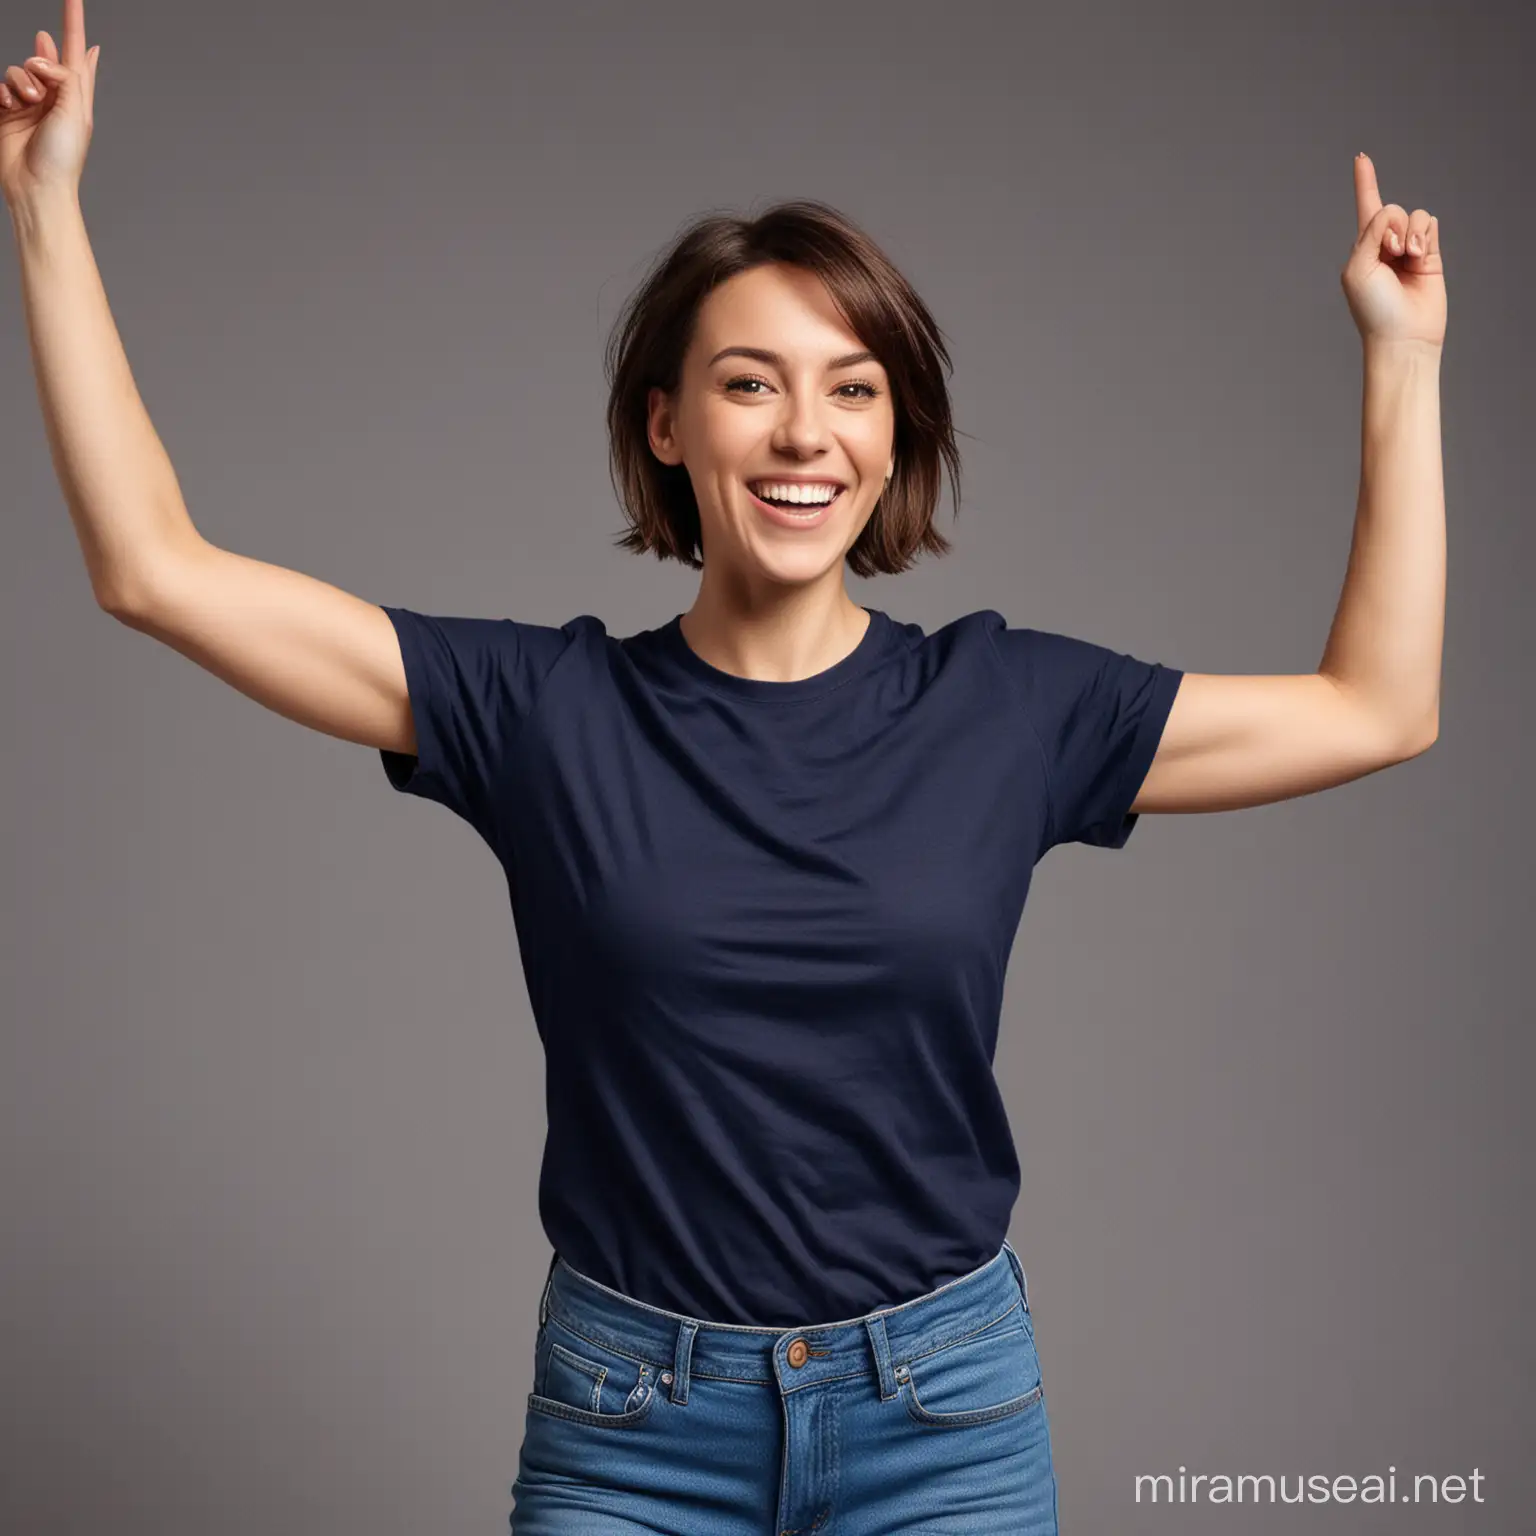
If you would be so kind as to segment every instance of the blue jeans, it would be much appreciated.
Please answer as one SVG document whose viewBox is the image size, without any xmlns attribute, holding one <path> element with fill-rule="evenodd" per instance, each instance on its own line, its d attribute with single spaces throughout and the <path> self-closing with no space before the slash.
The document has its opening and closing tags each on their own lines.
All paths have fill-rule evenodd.
<svg viewBox="0 0 1536 1536">
<path fill-rule="evenodd" d="M 578 1273 L 556 1255 L 545 1284 L 510 1524 L 514 1536 L 805 1536 L 824 1530 L 831 1536 L 1058 1536 L 1057 1498 L 1040 1367 L 1023 1266 L 1007 1240 L 993 1260 L 921 1297 L 853 1319 L 783 1328 L 711 1323 L 641 1303 Z"/>
</svg>

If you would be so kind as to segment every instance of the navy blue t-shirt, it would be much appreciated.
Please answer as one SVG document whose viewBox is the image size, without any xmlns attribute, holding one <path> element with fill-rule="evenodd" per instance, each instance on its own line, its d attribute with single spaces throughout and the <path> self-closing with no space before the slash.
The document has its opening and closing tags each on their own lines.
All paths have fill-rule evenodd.
<svg viewBox="0 0 1536 1536">
<path fill-rule="evenodd" d="M 678 621 L 618 639 L 592 614 L 552 627 L 503 618 L 435 617 L 387 606 L 401 644 L 419 752 L 380 754 L 393 787 L 446 805 L 478 831 L 505 868 L 524 976 L 546 1059 L 548 1133 L 539 1186 L 540 1217 L 552 1247 L 580 1272 L 648 1304 L 717 1322 L 785 1326 L 846 1319 L 923 1294 L 991 1259 L 1000 1249 L 1019 1188 L 1019 1166 L 993 1067 L 1007 961 L 1037 860 L 1059 842 L 1122 848 L 1139 817 L 1128 814 L 1160 738 L 1183 672 L 978 610 L 929 634 L 876 608 L 856 650 L 816 676 L 778 683 L 717 670 L 689 647 Z"/>
</svg>

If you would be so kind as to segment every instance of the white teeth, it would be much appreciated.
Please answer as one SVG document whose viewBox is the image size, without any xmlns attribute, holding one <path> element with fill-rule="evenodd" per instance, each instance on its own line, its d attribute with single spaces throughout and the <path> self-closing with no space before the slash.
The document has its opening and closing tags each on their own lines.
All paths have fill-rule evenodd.
<svg viewBox="0 0 1536 1536">
<path fill-rule="evenodd" d="M 769 482 L 758 482 L 749 487 L 761 498 L 771 497 L 777 500 L 784 500 L 802 504 L 824 505 L 834 499 L 839 488 L 831 485 L 808 486 Z"/>
</svg>

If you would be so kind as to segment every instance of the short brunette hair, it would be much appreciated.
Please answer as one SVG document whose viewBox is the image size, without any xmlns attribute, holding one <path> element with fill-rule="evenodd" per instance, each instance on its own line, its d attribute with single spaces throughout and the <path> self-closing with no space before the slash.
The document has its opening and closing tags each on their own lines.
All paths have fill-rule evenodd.
<svg viewBox="0 0 1536 1536">
<path fill-rule="evenodd" d="M 624 308 L 610 335 L 605 356 L 611 477 L 630 526 L 616 542 L 619 547 L 703 569 L 699 510 L 685 465 L 665 466 L 650 449 L 647 396 L 652 387 L 675 394 L 701 305 L 710 291 L 737 274 L 771 262 L 792 265 L 820 276 L 845 322 L 885 367 L 892 385 L 895 431 L 893 476 L 846 559 L 859 577 L 904 572 L 921 552 L 944 555 L 952 545 L 934 526 L 943 467 L 948 469 L 956 513 L 959 506 L 960 460 L 945 374 L 954 371 L 939 328 L 922 299 L 872 239 L 834 208 L 814 200 L 778 202 L 755 218 L 712 214 L 696 220 L 657 261 Z"/>
</svg>

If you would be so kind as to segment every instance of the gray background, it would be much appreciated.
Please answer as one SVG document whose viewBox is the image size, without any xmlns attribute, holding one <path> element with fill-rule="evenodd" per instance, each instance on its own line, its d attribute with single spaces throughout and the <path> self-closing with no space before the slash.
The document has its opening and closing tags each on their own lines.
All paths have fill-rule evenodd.
<svg viewBox="0 0 1536 1536">
<path fill-rule="evenodd" d="M 928 629 L 979 607 L 1201 672 L 1302 672 L 1318 664 L 1346 567 L 1359 467 L 1360 345 L 1338 283 L 1355 231 L 1351 157 L 1372 153 L 1385 200 L 1439 214 L 1452 312 L 1442 378 L 1450 564 L 1441 739 L 1426 756 L 1327 793 L 1237 813 L 1147 818 L 1124 853 L 1069 847 L 1042 863 L 1013 955 L 998 1066 L 1026 1175 L 1010 1232 L 1030 1274 L 1067 1532 L 1527 1532 L 1533 1502 L 1529 933 L 1531 244 L 1523 93 L 1533 28 L 1512 7 L 835 5 L 203 5 L 93 0 L 87 39 L 103 43 L 85 217 L 137 381 L 206 537 L 386 603 L 555 624 L 591 611 L 624 635 L 688 608 L 696 574 L 620 553 L 602 421 L 602 341 L 646 263 L 698 212 L 814 195 L 862 222 L 925 294 L 951 344 L 966 474 L 953 556 L 850 591 Z M 0 1008 L 0 1526 L 8 1532 L 490 1532 L 506 1528 L 547 1246 L 536 1216 L 544 1083 L 500 868 L 466 824 L 390 790 L 373 751 L 303 730 L 94 608 L 33 395 L 12 241 L 0 301 L 4 539 L 0 617 Z M 1138 1472 L 1367 1473 L 1484 1473 L 1485 1505 L 1137 1508 Z M 20 63 L 58 6 L 7 6 L 2 59 Z"/>
</svg>

